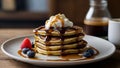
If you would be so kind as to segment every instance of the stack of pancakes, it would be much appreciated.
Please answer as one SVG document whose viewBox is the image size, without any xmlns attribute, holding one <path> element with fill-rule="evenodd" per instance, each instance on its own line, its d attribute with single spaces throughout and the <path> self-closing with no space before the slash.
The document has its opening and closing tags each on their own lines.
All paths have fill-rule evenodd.
<svg viewBox="0 0 120 68">
<path fill-rule="evenodd" d="M 40 27 L 35 29 L 34 31 L 33 29 L 35 41 L 35 51 L 41 54 L 48 55 L 66 55 L 73 54 L 77 54 L 81 52 L 81 49 L 84 49 L 86 47 L 87 43 L 84 39 L 83 41 L 84 34 L 83 29 L 81 27 L 77 26 L 70 27 L 64 28 L 59 29 L 59 28 L 57 29 L 51 28 L 48 30 L 46 30 L 44 26 L 40 26 Z"/>
</svg>

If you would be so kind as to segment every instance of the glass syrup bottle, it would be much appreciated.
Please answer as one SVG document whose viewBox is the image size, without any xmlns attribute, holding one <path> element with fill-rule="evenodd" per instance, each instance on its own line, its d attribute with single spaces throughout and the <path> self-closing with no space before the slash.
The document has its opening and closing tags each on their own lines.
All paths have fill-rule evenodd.
<svg viewBox="0 0 120 68">
<path fill-rule="evenodd" d="M 107 0 L 90 0 L 90 7 L 88 12 L 84 20 L 85 30 L 86 34 L 100 37 L 104 37 L 107 36 L 108 32 L 108 21 L 111 17 L 109 12 L 107 8 Z"/>
</svg>

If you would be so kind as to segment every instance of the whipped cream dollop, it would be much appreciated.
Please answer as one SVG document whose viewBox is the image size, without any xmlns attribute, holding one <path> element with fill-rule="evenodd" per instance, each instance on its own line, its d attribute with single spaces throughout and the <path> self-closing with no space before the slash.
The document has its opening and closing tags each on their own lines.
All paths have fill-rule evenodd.
<svg viewBox="0 0 120 68">
<path fill-rule="evenodd" d="M 49 20 L 46 21 L 45 25 L 45 29 L 48 30 L 52 27 L 54 28 L 58 28 L 71 27 L 73 26 L 73 22 L 72 22 L 63 14 L 58 14 L 54 16 L 51 16 L 49 19 Z"/>
</svg>

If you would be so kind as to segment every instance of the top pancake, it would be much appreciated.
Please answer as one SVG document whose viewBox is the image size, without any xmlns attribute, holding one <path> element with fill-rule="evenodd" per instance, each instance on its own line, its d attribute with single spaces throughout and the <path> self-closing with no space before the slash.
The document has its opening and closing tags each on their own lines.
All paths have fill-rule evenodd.
<svg viewBox="0 0 120 68">
<path fill-rule="evenodd" d="M 63 36 L 70 36 L 80 34 L 84 35 L 84 33 L 82 27 L 76 26 L 72 26 L 74 27 L 66 28 L 65 29 L 65 34 L 64 32 Z M 40 26 L 40 27 L 33 30 L 33 31 L 36 35 L 40 35 L 45 36 L 47 35 L 46 30 L 44 26 Z M 53 36 L 61 36 L 60 32 L 57 30 L 52 30 L 50 35 Z"/>
</svg>

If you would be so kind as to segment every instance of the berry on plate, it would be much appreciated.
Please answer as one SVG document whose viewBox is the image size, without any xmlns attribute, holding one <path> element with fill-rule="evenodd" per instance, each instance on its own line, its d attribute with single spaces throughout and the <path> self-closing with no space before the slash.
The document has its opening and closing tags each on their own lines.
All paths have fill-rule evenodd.
<svg viewBox="0 0 120 68">
<path fill-rule="evenodd" d="M 30 50 L 27 52 L 27 56 L 30 58 L 34 58 L 35 56 L 35 52 Z"/>
<path fill-rule="evenodd" d="M 27 51 L 31 50 L 28 48 L 23 48 L 22 51 L 24 54 L 27 54 Z"/>
<path fill-rule="evenodd" d="M 94 54 L 94 50 L 90 48 L 90 49 L 87 50 L 87 52 L 91 53 L 93 55 Z"/>
<path fill-rule="evenodd" d="M 32 48 L 34 48 L 34 43 L 32 41 Z"/>
<path fill-rule="evenodd" d="M 83 56 L 88 58 L 89 57 L 93 56 L 95 53 L 93 49 L 91 48 L 87 49 L 83 54 Z"/>
<path fill-rule="evenodd" d="M 29 38 L 25 38 L 22 42 L 21 46 L 20 47 L 22 51 L 23 48 L 27 48 L 31 49 L 32 47 L 32 46 L 31 42 Z"/>
<path fill-rule="evenodd" d="M 84 57 L 88 57 L 87 58 L 92 56 L 93 55 L 89 52 L 84 52 L 83 55 Z"/>
</svg>

